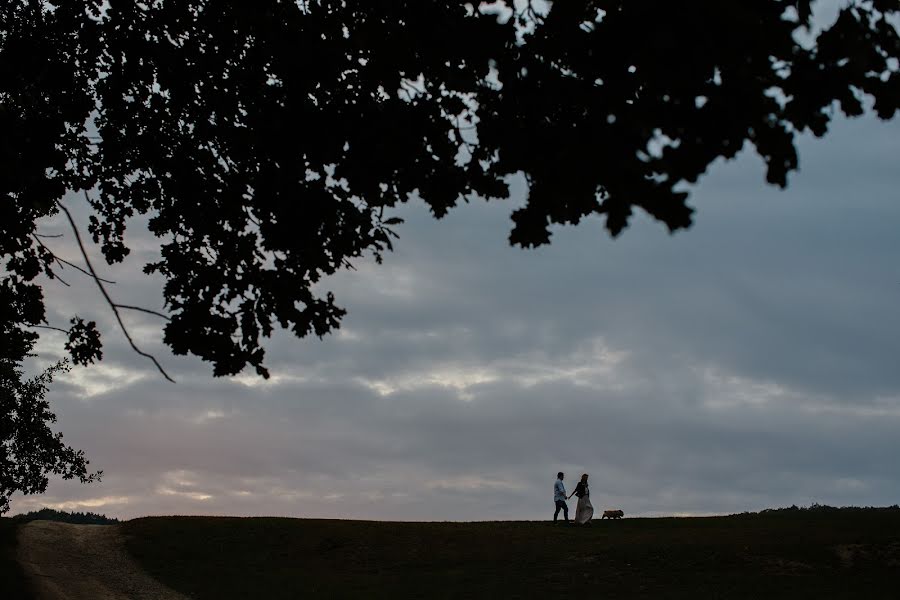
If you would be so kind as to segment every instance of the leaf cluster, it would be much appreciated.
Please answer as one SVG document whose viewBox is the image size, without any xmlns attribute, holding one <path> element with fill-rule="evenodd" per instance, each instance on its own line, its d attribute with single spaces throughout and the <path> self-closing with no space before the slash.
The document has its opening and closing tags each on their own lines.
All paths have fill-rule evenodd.
<svg viewBox="0 0 900 600">
<path fill-rule="evenodd" d="M 799 163 L 794 138 L 804 131 L 823 136 L 837 110 L 854 117 L 870 109 L 886 120 L 900 107 L 900 39 L 895 24 L 898 0 L 848 0 L 834 24 L 819 32 L 811 28 L 813 0 L 696 0 L 664 3 L 651 0 L 593 0 L 551 3 L 546 10 L 507 1 L 507 18 L 476 3 L 414 0 L 316 0 L 91 2 L 14 0 L 0 22 L 0 199 L 0 250 L 9 274 L 4 281 L 24 310 L 8 318 L 19 325 L 43 322 L 42 296 L 31 282 L 40 271 L 52 275 L 53 258 L 34 235 L 35 220 L 53 214 L 65 188 L 92 190 L 90 232 L 109 262 L 122 261 L 129 251 L 125 235 L 130 219 L 143 214 L 162 245 L 162 257 L 144 268 L 165 278 L 165 342 L 178 354 L 192 353 L 213 363 L 215 375 L 236 374 L 248 365 L 265 377 L 263 339 L 280 326 L 300 337 L 325 334 L 339 326 L 344 311 L 321 283 L 366 254 L 380 260 L 395 236 L 391 208 L 419 196 L 439 218 L 464 198 L 507 198 L 509 177 L 522 173 L 529 184 L 527 203 L 512 214 L 511 244 L 527 247 L 549 243 L 551 226 L 600 215 L 611 236 L 619 235 L 639 208 L 673 231 L 691 226 L 687 189 L 717 160 L 750 148 L 764 160 L 767 181 L 782 187 Z M 69 340 L 78 363 L 99 358 L 99 339 L 90 327 L 77 325 Z"/>
</svg>

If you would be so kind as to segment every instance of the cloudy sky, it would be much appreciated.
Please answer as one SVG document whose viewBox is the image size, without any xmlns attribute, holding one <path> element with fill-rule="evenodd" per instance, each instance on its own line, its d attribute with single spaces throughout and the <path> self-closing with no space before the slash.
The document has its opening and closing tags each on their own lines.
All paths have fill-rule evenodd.
<svg viewBox="0 0 900 600">
<path fill-rule="evenodd" d="M 734 161 L 716 163 L 691 193 L 697 224 L 674 236 L 641 215 L 617 241 L 607 238 L 598 219 L 554 231 L 552 246 L 529 251 L 508 247 L 509 214 L 524 198 L 521 182 L 512 201 L 463 205 L 439 222 L 418 202 L 404 207 L 396 250 L 380 266 L 367 261 L 325 283 L 349 312 L 339 333 L 320 341 L 279 335 L 269 343 L 269 382 L 247 376 L 213 380 L 209 366 L 196 359 L 172 356 L 160 343 L 160 323 L 150 316 L 128 315 L 130 329 L 178 381 L 173 386 L 127 347 L 91 283 L 66 270 L 72 289 L 48 285 L 50 324 L 64 324 L 72 313 L 99 321 L 105 334 L 104 362 L 59 378 L 49 395 L 66 439 L 105 472 L 102 483 L 87 486 L 54 480 L 44 496 L 13 499 L 13 513 L 48 506 L 126 518 L 154 514 L 210 514 L 422 520 L 541 519 L 551 516 L 554 473 L 590 473 L 595 508 L 617 507 L 632 515 L 731 513 L 793 504 L 880 505 L 900 503 L 900 436 L 900 123 L 867 118 L 837 121 L 825 140 L 801 139 L 801 166 L 785 192 L 765 185 L 762 162 L 747 151 Z M 106 269 L 117 300 L 161 309 L 160 281 L 139 274 L 139 267 L 156 254 L 152 240 L 135 228 L 132 257 L 123 268 Z M 49 332 L 39 346 L 46 360 L 58 355 L 62 341 Z M 43 224 L 45 233 L 65 232 L 60 220 Z M 66 201 L 86 220 L 82 200 L 73 196 Z M 76 258 L 63 241 L 59 253 Z"/>
</svg>

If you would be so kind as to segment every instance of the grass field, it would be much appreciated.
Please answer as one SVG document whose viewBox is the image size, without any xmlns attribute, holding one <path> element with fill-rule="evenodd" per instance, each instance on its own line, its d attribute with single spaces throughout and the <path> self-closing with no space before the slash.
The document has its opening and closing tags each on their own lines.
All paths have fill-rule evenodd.
<svg viewBox="0 0 900 600">
<path fill-rule="evenodd" d="M 27 600 L 31 597 L 24 574 L 19 566 L 15 561 L 16 535 L 16 529 L 19 523 L 3 517 L 0 521 L 0 597 L 4 600 Z"/>
<path fill-rule="evenodd" d="M 596 522 L 589 527 L 568 527 L 547 522 L 406 523 L 258 518 L 175 517 L 138 519 L 124 523 L 129 551 L 155 578 L 197 599 L 334 597 L 357 598 L 499 598 L 563 596 L 579 591 L 591 598 L 898 598 L 900 591 L 900 509 L 794 511 L 725 517 L 636 519 Z"/>
</svg>

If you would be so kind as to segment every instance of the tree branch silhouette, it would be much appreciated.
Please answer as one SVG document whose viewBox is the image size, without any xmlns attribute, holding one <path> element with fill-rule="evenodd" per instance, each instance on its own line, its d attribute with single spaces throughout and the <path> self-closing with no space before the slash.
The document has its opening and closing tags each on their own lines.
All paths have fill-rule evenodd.
<svg viewBox="0 0 900 600">
<path fill-rule="evenodd" d="M 104 283 L 111 284 L 115 284 L 115 282 L 107 279 L 100 278 L 84 269 L 76 264 L 73 263 L 56 255 L 53 251 L 40 240 L 39 237 L 51 237 L 49 236 L 39 236 L 36 234 L 32 234 L 32 236 L 39 245 L 50 254 L 54 261 L 60 264 L 69 266 L 92 278 L 96 277 Z M 55 277 L 59 278 L 59 276 L 54 273 Z M 60 236 L 52 236 L 55 237 L 62 237 Z"/>
<path fill-rule="evenodd" d="M 112 300 L 101 279 L 96 273 L 80 235 L 79 231 L 70 211 L 58 200 L 57 205 L 65 214 L 73 232 L 78 245 L 90 273 L 89 274 L 97 285 L 101 293 L 113 312 L 123 334 L 134 351 L 138 354 L 151 360 L 166 380 L 175 383 L 174 379 L 172 379 L 154 356 L 142 350 L 137 346 L 124 323 L 119 311 L 120 306 Z M 135 307 L 126 306 L 130 309 L 140 310 L 163 316 L 159 313 Z M 90 199 L 87 190 L 83 190 L 86 199 L 90 204 Z"/>
<path fill-rule="evenodd" d="M 118 308 L 136 311 L 141 312 L 152 315 L 157 316 L 166 320 L 172 320 L 169 316 L 154 310 L 132 305 L 128 305 L 117 303 L 114 305 Z"/>
<path fill-rule="evenodd" d="M 28 326 L 30 327 L 44 329 L 56 331 L 68 334 L 70 330 L 68 330 L 53 326 L 40 324 L 33 324 Z"/>
</svg>

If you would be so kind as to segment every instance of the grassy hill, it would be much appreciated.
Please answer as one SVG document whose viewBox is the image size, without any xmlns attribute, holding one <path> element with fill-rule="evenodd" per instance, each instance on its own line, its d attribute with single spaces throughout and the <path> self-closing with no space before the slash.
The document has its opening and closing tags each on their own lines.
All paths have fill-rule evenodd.
<svg viewBox="0 0 900 600">
<path fill-rule="evenodd" d="M 31 598 L 24 574 L 20 566 L 15 562 L 16 538 L 16 529 L 18 523 L 8 518 L 0 518 L 0 597 L 4 600 L 25 600 Z"/>
<path fill-rule="evenodd" d="M 561 597 L 576 592 L 607 598 L 898 598 L 900 563 L 900 509 L 832 510 L 787 510 L 726 517 L 635 519 L 596 522 L 590 527 L 568 527 L 547 522 L 406 523 L 259 518 L 219 518 L 197 517 L 145 518 L 123 523 L 129 551 L 155 578 L 197 599 L 334 597 L 379 598 Z"/>
</svg>

